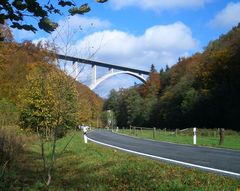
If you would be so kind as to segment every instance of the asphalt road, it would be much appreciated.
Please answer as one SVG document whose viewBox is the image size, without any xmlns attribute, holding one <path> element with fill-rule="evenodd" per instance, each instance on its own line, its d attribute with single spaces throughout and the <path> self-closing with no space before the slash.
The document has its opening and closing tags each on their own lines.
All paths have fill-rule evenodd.
<svg viewBox="0 0 240 191">
<path fill-rule="evenodd" d="M 118 149 L 153 158 L 168 162 L 182 165 L 193 168 L 201 168 L 199 169 L 210 171 L 240 178 L 240 151 L 236 151 L 224 149 L 217 149 L 205 147 L 192 146 L 175 144 L 171 143 L 154 141 L 138 138 L 135 138 L 114 133 L 104 130 L 95 130 L 87 134 L 91 141 Z"/>
</svg>

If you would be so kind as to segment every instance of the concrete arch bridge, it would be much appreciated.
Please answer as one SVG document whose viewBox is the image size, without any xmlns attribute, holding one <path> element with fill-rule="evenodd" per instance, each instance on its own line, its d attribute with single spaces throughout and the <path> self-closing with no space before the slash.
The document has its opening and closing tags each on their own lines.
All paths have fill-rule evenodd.
<svg viewBox="0 0 240 191">
<path fill-rule="evenodd" d="M 123 74 L 127 74 L 135 77 L 144 83 L 146 80 L 144 76 L 145 75 L 149 75 L 150 72 L 142 70 L 130 68 L 128 67 L 119 66 L 111 64 L 90 60 L 69 56 L 58 54 L 56 54 L 57 59 L 61 60 L 70 61 L 72 62 L 73 71 L 76 71 L 77 67 L 77 63 L 87 64 L 92 66 L 92 76 L 91 83 L 89 86 L 90 89 L 93 90 L 100 84 L 104 81 L 116 75 Z M 97 66 L 99 67 L 108 68 L 108 72 L 104 75 L 99 78 L 97 78 Z"/>
</svg>

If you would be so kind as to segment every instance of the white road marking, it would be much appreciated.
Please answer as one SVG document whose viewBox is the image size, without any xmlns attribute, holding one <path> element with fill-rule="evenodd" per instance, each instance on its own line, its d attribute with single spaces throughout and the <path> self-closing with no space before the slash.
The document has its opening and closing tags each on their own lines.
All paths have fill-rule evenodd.
<svg viewBox="0 0 240 191">
<path fill-rule="evenodd" d="M 202 169 L 210 171 L 222 173 L 238 177 L 239 178 L 240 178 L 240 174 L 238 173 L 228 171 L 212 168 L 199 165 L 189 163 L 175 160 L 166 158 L 153 155 L 139 152 L 127 149 L 122 148 L 117 146 L 112 145 L 97 141 L 88 137 L 88 140 L 99 144 L 102 145 L 117 149 L 131 153 L 132 153 L 136 154 L 153 158 L 174 163 L 188 166 Z"/>
</svg>

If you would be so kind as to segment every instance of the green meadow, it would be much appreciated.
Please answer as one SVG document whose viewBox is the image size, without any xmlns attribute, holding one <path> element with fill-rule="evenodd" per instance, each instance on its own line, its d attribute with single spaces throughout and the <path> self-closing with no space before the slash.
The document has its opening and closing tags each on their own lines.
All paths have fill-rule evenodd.
<svg viewBox="0 0 240 191">
<path fill-rule="evenodd" d="M 210 190 L 214 191 L 218 190 L 225 191 L 231 190 L 236 191 L 240 184 L 240 179 L 233 178 L 194 169 L 187 168 L 166 163 L 159 161 L 146 158 L 101 146 L 91 142 L 84 144 L 81 132 L 72 132 L 65 137 L 57 141 L 57 159 L 54 168 L 52 181 L 48 190 L 57 191 L 62 191 L 66 190 L 71 191 L 79 190 L 84 191 L 123 191 L 128 190 L 151 191 L 158 190 L 191 191 L 195 190 L 200 191 Z M 9 172 L 12 176 L 9 176 L 10 186 L 7 190 L 46 190 L 44 183 L 44 175 L 42 171 L 43 163 L 42 164 L 40 144 L 36 138 L 30 142 L 27 148 L 24 152 L 20 153 L 15 167 Z M 71 138 L 72 139 L 64 152 L 60 155 L 61 152 Z"/>
</svg>

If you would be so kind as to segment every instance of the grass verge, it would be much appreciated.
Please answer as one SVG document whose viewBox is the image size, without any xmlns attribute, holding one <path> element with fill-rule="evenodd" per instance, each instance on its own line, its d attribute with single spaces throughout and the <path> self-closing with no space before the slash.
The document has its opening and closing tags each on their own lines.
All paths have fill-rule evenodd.
<svg viewBox="0 0 240 191">
<path fill-rule="evenodd" d="M 77 133 L 72 140 L 65 152 L 57 159 L 52 182 L 49 190 L 56 191 L 66 190 L 71 191 L 75 190 L 92 191 L 107 191 L 112 190 L 116 191 L 133 190 L 152 190 L 172 190 L 176 191 L 195 190 L 201 191 L 210 190 L 214 191 L 218 190 L 227 191 L 231 190 L 236 191 L 240 184 L 240 180 L 228 177 L 221 176 L 214 174 L 164 163 L 154 160 L 145 158 L 100 146 L 93 143 L 84 144 L 81 133 Z M 35 143 L 24 155 L 19 162 L 16 171 L 16 179 L 12 185 L 12 190 L 44 190 L 43 182 L 41 170 L 42 166 L 39 144 Z M 62 150 L 72 135 L 70 135 L 58 141 L 58 153 Z"/>
<path fill-rule="evenodd" d="M 189 132 L 190 131 L 192 131 L 192 129 L 188 130 L 189 131 L 188 132 L 180 133 L 179 131 L 176 135 L 176 133 L 172 131 L 156 130 L 155 135 L 153 134 L 153 130 L 139 130 L 119 129 L 119 133 L 125 134 L 128 135 L 135 136 L 143 138 L 151 139 L 159 141 L 164 141 L 183 144 L 187 144 L 192 145 L 193 143 L 193 139 L 192 132 Z M 218 134 L 210 130 L 202 130 L 202 132 L 197 135 L 197 145 L 202 146 L 208 146 L 222 148 L 226 148 L 240 150 L 240 137 L 239 133 L 236 132 L 226 133 L 224 143 L 223 145 L 219 145 L 219 138 Z"/>
</svg>

